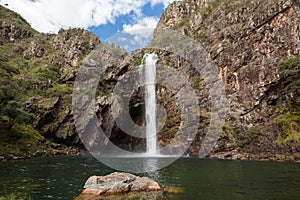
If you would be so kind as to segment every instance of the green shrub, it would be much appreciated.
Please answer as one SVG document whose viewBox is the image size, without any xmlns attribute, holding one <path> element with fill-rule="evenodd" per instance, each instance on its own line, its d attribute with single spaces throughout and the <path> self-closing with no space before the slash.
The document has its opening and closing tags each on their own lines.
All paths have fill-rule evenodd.
<svg viewBox="0 0 300 200">
<path fill-rule="evenodd" d="M 16 194 L 11 194 L 3 196 L 0 196 L 0 200 L 31 200 L 32 198 L 26 194 L 20 193 L 14 193 Z"/>
<path fill-rule="evenodd" d="M 277 138 L 276 142 L 279 146 L 283 146 L 287 147 L 292 146 L 299 144 L 300 140 L 300 96 L 299 98 L 300 90 L 300 56 L 295 57 L 287 59 L 283 61 L 279 64 L 278 69 L 280 77 L 279 82 L 280 89 L 282 90 L 282 94 L 279 102 L 277 111 L 280 115 L 276 118 L 276 124 L 280 130 L 280 133 Z"/>
<path fill-rule="evenodd" d="M 207 18 L 218 6 L 221 6 L 219 5 L 223 2 L 221 1 L 214 1 L 210 3 L 209 4 L 208 6 L 198 10 L 198 11 L 200 14 L 202 18 L 203 19 Z"/>
<path fill-rule="evenodd" d="M 280 83 L 283 88 L 285 92 L 299 92 L 300 88 L 300 56 L 296 56 L 298 57 L 287 59 L 281 62 L 278 67 L 280 78 Z"/>
<path fill-rule="evenodd" d="M 250 141 L 256 138 L 260 135 L 262 134 L 259 125 L 255 125 L 251 127 L 250 127 L 246 133 L 246 134 L 245 136 L 248 141 Z"/>
</svg>

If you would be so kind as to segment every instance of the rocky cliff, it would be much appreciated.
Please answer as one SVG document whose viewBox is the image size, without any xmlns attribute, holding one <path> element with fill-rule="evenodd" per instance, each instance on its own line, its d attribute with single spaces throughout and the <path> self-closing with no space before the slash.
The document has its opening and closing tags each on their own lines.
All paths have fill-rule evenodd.
<svg viewBox="0 0 300 200">
<path fill-rule="evenodd" d="M 76 73 L 82 60 L 100 43 L 99 38 L 87 31 L 82 29 L 61 30 L 58 34 L 42 34 L 32 29 L 28 23 L 19 15 L 0 6 L 0 38 L 1 70 L 10 71 L 13 69 L 14 73 L 8 73 L 2 74 L 1 81 L 2 86 L 0 92 L 1 99 L 0 103 L 1 107 L 1 133 L 2 137 L 7 139 L 7 143 L 2 139 L 0 156 L 6 155 L 27 156 L 27 153 L 31 154 L 37 151 L 42 151 L 38 147 L 53 142 L 70 145 L 78 144 L 79 143 L 72 120 L 71 107 L 71 95 Z M 30 141 L 19 126 L 29 126 L 30 132 L 37 134 L 36 129 L 41 135 L 38 140 Z M 22 113 L 26 112 L 34 115 L 34 120 L 32 125 L 23 124 L 24 120 L 19 120 L 22 115 L 14 114 L 16 110 Z M 10 79 L 10 85 L 3 85 L 6 78 Z M 6 130 L 8 121 L 12 122 L 10 130 Z M 14 91 L 13 95 L 8 98 L 7 91 Z M 11 112 L 4 112 L 8 110 Z"/>
<path fill-rule="evenodd" d="M 262 1 L 258 0 L 240 1 L 209 1 L 199 0 L 197 1 L 185 1 L 175 2 L 168 6 L 160 20 L 153 39 L 163 43 L 163 39 L 159 41 L 161 30 L 171 29 L 196 41 L 201 45 L 218 68 L 219 76 L 222 81 L 230 107 L 230 112 L 226 115 L 226 119 L 221 136 L 210 155 L 212 157 L 249 159 L 290 160 L 299 160 L 299 59 L 300 45 L 299 30 L 300 10 L 298 1 Z M 141 64 L 141 56 L 147 52 L 156 52 L 160 58 L 158 63 L 175 69 L 187 75 L 189 83 L 195 90 L 200 107 L 200 118 L 198 132 L 186 154 L 198 156 L 211 118 L 210 102 L 211 98 L 210 94 L 206 87 L 205 78 L 200 74 L 184 59 L 167 51 L 168 43 L 165 49 L 151 49 L 133 52 L 119 63 L 115 63 L 108 67 L 108 72 L 101 79 L 101 90 L 103 95 L 99 100 L 98 114 L 100 118 L 104 129 L 114 143 L 128 150 L 143 149 L 144 141 L 127 135 L 117 127 L 116 122 L 111 118 L 112 112 L 108 109 L 112 101 L 111 94 L 113 86 L 126 71 L 131 71 Z M 158 103 L 166 108 L 167 116 L 166 123 L 158 134 L 160 147 L 164 147 L 171 143 L 173 144 L 164 149 L 165 153 L 175 153 L 186 147 L 186 143 L 182 141 L 171 142 L 180 127 L 181 115 L 174 93 L 167 88 L 157 85 L 157 93 Z M 143 95 L 137 91 L 131 102 L 130 113 L 136 123 L 143 124 L 145 120 L 141 116 L 143 108 Z M 125 144 L 130 140 L 130 145 Z"/>
<path fill-rule="evenodd" d="M 169 5 L 160 19 L 153 41 L 159 41 L 161 30 L 173 30 L 199 43 L 218 68 L 218 76 L 224 86 L 230 110 L 225 116 L 226 121 L 221 132 L 221 136 L 210 155 L 225 158 L 296 160 L 300 159 L 299 133 L 300 129 L 299 98 L 300 34 L 300 9 L 299 1 L 285 0 L 274 1 L 268 0 L 226 1 L 210 0 L 177 1 Z M 71 102 L 74 81 L 82 61 L 89 54 L 82 66 L 99 66 L 103 67 L 103 73 L 99 79 L 95 100 L 95 109 L 99 124 L 111 141 L 116 145 L 126 150 L 141 152 L 145 150 L 145 140 L 131 136 L 122 131 L 114 119 L 111 108 L 113 102 L 112 93 L 116 85 L 128 72 L 137 70 L 145 53 L 155 52 L 159 57 L 158 66 L 173 69 L 186 76 L 189 84 L 195 91 L 199 108 L 200 117 L 195 138 L 181 138 L 177 133 L 181 126 L 182 111 L 177 102 L 176 93 L 163 85 L 157 85 L 156 90 L 158 104 L 162 105 L 165 109 L 166 121 L 158 134 L 159 146 L 164 147 L 164 153 L 177 153 L 186 148 L 190 141 L 192 145 L 187 149 L 186 154 L 198 156 L 212 116 L 210 92 L 203 76 L 185 59 L 165 49 L 149 48 L 135 51 L 129 54 L 115 45 L 107 45 L 99 42 L 97 37 L 85 30 L 78 29 L 62 30 L 57 35 L 36 33 L 21 17 L 1 7 L 1 46 L 0 51 L 19 72 L 15 77 L 22 90 L 17 99 L 22 109 L 35 115 L 33 126 L 45 137 L 53 141 L 73 146 L 81 143 L 75 130 Z M 129 104 L 129 112 L 134 122 L 139 125 L 145 124 L 143 86 L 131 93 Z M 99 143 L 106 144 L 107 140 L 98 140 L 96 135 L 90 134 L 83 138 L 96 147 Z M 180 94 L 187 101 L 195 100 L 188 94 Z M 84 124 L 88 124 L 91 119 L 87 114 Z M 108 65 L 102 66 L 101 63 L 111 60 Z M 114 57 L 117 51 L 120 57 Z"/>
<path fill-rule="evenodd" d="M 225 151 L 237 151 L 256 158 L 268 158 L 288 154 L 292 160 L 299 159 L 299 133 L 299 125 L 288 128 L 283 128 L 279 121 L 282 117 L 283 111 L 279 110 L 286 106 L 290 93 L 283 90 L 278 67 L 282 62 L 295 57 L 299 60 L 300 46 L 300 14 L 299 1 L 286 0 L 274 1 L 262 1 L 258 0 L 240 1 L 195 0 L 172 3 L 166 10 L 160 20 L 157 28 L 177 30 L 201 43 L 218 67 L 221 77 L 226 89 L 226 94 L 230 104 L 230 113 L 225 124 L 222 138 L 215 147 L 214 153 Z M 296 119 L 285 123 L 299 124 L 299 110 L 295 112 Z M 295 72 L 299 78 L 299 64 L 294 65 Z M 299 90 L 292 90 L 295 95 L 294 99 L 298 99 Z M 291 106 L 297 109 L 298 103 Z"/>
</svg>

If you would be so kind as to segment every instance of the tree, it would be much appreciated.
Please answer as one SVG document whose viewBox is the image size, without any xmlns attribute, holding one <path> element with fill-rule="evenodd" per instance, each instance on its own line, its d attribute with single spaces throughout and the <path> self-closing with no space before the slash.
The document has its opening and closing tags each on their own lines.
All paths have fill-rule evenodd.
<svg viewBox="0 0 300 200">
<path fill-rule="evenodd" d="M 278 110 L 280 114 L 276 119 L 276 123 L 279 127 L 281 131 L 278 136 L 277 140 L 277 144 L 284 147 L 284 153 L 286 159 L 288 151 L 293 155 L 293 148 L 299 144 L 300 140 L 300 79 L 300 56 L 296 56 L 298 57 L 288 59 L 284 61 L 280 64 L 278 68 L 280 77 L 279 82 L 281 88 L 282 94 L 281 92 L 282 97 L 280 103 L 280 107 Z"/>
<path fill-rule="evenodd" d="M 1 76 L 0 83 L 0 108 L 4 106 L 9 101 L 13 99 L 18 92 L 18 88 L 17 86 L 16 81 L 13 76 L 13 75 L 18 73 L 18 70 L 17 70 L 9 65 L 8 63 L 8 59 L 5 57 L 1 55 L 0 58 L 0 78 Z"/>
<path fill-rule="evenodd" d="M 2 114 L 3 114 L 9 118 L 8 123 L 8 127 L 6 127 L 10 130 L 15 123 L 24 123 L 28 124 L 32 123 L 34 119 L 34 115 L 27 112 L 19 108 L 18 107 L 16 102 L 12 101 L 13 102 L 9 102 L 2 110 Z"/>
<path fill-rule="evenodd" d="M 18 74 L 18 70 L 13 67 L 8 63 L 8 59 L 5 57 L 1 55 L 0 58 L 0 78 L 1 76 L 0 83 L 0 115 L 5 116 L 9 118 L 8 123 L 8 129 L 11 129 L 12 127 L 16 122 L 21 123 L 32 123 L 34 119 L 33 115 L 26 112 L 18 107 L 18 103 L 15 101 L 16 97 L 19 91 L 17 84 L 17 80 L 15 79 L 14 78 L 13 74 Z"/>
<path fill-rule="evenodd" d="M 46 96 L 47 96 L 46 92 L 49 87 L 59 80 L 59 76 L 57 72 L 55 72 L 54 68 L 50 66 L 45 66 L 41 67 L 39 66 L 35 66 L 37 67 L 32 67 L 27 71 L 27 75 L 30 80 L 28 81 L 29 87 L 30 88 L 33 90 L 37 90 L 36 92 L 42 91 L 45 97 Z"/>
<path fill-rule="evenodd" d="M 278 68 L 280 77 L 280 83 L 286 93 L 296 93 L 296 95 L 298 95 L 300 91 L 300 56 L 296 56 L 298 57 L 288 59 L 284 61 L 281 63 L 280 64 Z"/>
</svg>

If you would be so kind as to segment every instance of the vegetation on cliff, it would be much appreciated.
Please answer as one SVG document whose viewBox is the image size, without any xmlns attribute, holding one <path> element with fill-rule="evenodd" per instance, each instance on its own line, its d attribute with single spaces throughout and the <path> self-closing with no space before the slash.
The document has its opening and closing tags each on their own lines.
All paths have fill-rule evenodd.
<svg viewBox="0 0 300 200">
<path fill-rule="evenodd" d="M 180 32 L 192 38 L 204 47 L 218 67 L 226 89 L 227 97 L 230 102 L 230 113 L 227 118 L 222 135 L 212 154 L 218 157 L 246 157 L 252 159 L 272 159 L 299 160 L 298 153 L 300 149 L 298 137 L 299 111 L 299 92 L 296 92 L 299 82 L 299 67 L 298 63 L 300 51 L 299 46 L 299 1 L 285 0 L 276 1 L 266 0 L 233 1 L 203 0 L 173 2 L 164 12 L 157 27 L 165 29 L 169 28 Z M 200 142 L 194 146 L 202 146 Z"/>
<path fill-rule="evenodd" d="M 58 139 L 76 134 L 72 125 L 63 125 L 63 120 L 68 121 L 67 109 L 71 107 L 72 81 L 81 61 L 99 42 L 98 38 L 90 32 L 81 29 L 61 30 L 57 35 L 53 34 L 41 34 L 31 28 L 29 24 L 19 15 L 0 6 L 0 26 L 1 30 L 0 35 L 0 77 L 0 115 L 1 119 L 0 126 L 1 135 L 0 148 L 0 153 L 1 159 L 43 155 L 65 153 L 74 151 L 55 143 L 71 144 L 72 142 L 63 142 Z"/>
<path fill-rule="evenodd" d="M 296 160 L 300 159 L 300 153 L 294 150 L 295 146 L 300 143 L 300 56 L 293 58 L 287 59 L 280 63 L 279 68 L 280 79 L 279 82 L 281 89 L 281 95 L 278 103 L 278 107 L 277 111 L 279 115 L 275 121 L 280 130 L 280 132 L 276 141 L 278 145 L 282 147 L 284 152 L 284 159 L 287 159 L 288 155 L 290 160 Z"/>
</svg>

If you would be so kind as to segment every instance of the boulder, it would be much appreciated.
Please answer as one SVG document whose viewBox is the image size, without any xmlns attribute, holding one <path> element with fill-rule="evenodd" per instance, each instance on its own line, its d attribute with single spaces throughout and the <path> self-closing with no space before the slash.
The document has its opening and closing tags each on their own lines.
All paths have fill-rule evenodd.
<svg viewBox="0 0 300 200">
<path fill-rule="evenodd" d="M 115 172 L 105 176 L 92 176 L 85 182 L 84 189 L 80 195 L 77 199 L 89 199 L 103 196 L 122 195 L 130 193 L 151 192 L 156 192 L 163 191 L 163 189 L 158 183 L 151 179 L 146 177 L 142 177 L 136 176 L 132 174 L 121 172 Z"/>
</svg>

